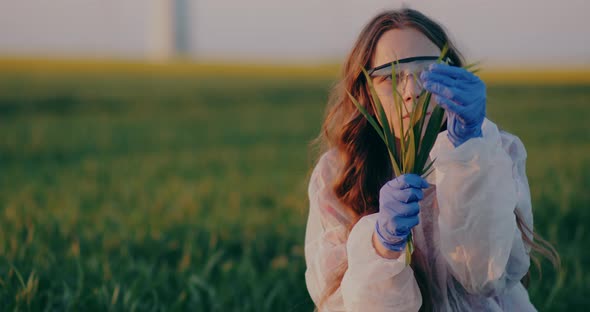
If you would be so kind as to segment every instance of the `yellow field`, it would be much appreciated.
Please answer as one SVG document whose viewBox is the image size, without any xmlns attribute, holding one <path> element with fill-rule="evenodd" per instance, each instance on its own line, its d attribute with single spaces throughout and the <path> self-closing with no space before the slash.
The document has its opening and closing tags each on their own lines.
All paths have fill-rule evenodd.
<svg viewBox="0 0 590 312">
<path fill-rule="evenodd" d="M 340 68 L 339 64 L 309 65 L 267 65 L 240 63 L 231 63 L 223 64 L 219 61 L 203 62 L 178 61 L 174 62 L 154 62 L 111 60 L 65 59 L 0 58 L 0 72 L 42 72 L 82 73 L 95 74 L 106 73 L 110 74 L 115 73 L 194 76 L 198 77 L 211 76 L 226 76 L 260 78 L 309 78 L 332 79 L 338 76 Z M 486 83 L 495 84 L 590 84 L 590 67 L 558 69 L 552 68 L 526 68 L 522 69 L 508 68 L 488 68 L 484 67 L 479 74 Z"/>
</svg>

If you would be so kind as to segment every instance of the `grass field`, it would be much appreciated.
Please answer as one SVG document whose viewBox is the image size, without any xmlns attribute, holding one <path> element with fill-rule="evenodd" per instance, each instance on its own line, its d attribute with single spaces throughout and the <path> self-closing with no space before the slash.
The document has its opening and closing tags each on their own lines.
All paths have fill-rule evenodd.
<svg viewBox="0 0 590 312">
<path fill-rule="evenodd" d="M 73 310 L 153 311 L 172 310 L 213 311 L 310 311 L 314 307 L 305 290 L 303 244 L 307 208 L 306 181 L 311 165 L 307 145 L 318 132 L 332 76 L 312 79 L 301 73 L 293 76 L 262 74 L 225 76 L 214 70 L 203 74 L 133 70 L 96 70 L 89 72 L 73 70 L 58 74 L 59 66 L 24 68 L 0 66 L 0 306 L 2 311 Z M 501 127 L 521 137 L 528 151 L 528 175 L 532 193 L 536 230 L 556 245 L 563 261 L 563 271 L 557 275 L 545 261 L 542 280 L 535 269 L 530 293 L 535 306 L 542 311 L 582 310 L 590 305 L 590 252 L 586 247 L 590 237 L 590 136 L 590 84 L 502 84 L 500 77 L 488 89 L 488 113 Z"/>
</svg>

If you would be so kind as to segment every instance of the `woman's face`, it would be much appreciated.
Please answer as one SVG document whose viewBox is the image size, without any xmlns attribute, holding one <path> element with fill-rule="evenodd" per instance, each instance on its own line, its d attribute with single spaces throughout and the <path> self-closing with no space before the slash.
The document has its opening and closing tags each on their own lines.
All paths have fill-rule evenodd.
<svg viewBox="0 0 590 312">
<path fill-rule="evenodd" d="M 437 46 L 419 31 L 413 28 L 404 28 L 402 29 L 393 29 L 386 32 L 382 35 L 377 44 L 371 63 L 372 68 L 387 63 L 412 57 L 423 56 L 438 56 L 441 52 Z M 374 77 L 372 79 L 388 119 L 392 123 L 395 130 L 395 135 L 399 138 L 401 132 L 398 114 L 394 101 L 391 83 L 391 75 Z M 404 131 L 410 126 L 410 115 L 413 109 L 414 100 L 418 100 L 422 89 L 419 82 L 417 83 L 410 74 L 405 81 L 407 83 L 400 83 L 397 88 L 401 96 L 402 102 L 406 109 L 402 109 L 403 123 Z M 409 69 L 405 72 L 418 72 L 429 64 L 426 62 L 422 62 L 418 61 L 405 64 L 403 65 Z M 433 106 L 433 100 L 428 110 L 426 122 L 428 122 Z"/>
</svg>

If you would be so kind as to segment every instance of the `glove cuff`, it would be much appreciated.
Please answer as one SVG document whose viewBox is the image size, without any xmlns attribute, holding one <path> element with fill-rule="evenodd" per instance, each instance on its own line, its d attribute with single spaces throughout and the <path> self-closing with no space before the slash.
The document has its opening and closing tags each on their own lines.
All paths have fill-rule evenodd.
<svg viewBox="0 0 590 312">
<path fill-rule="evenodd" d="M 383 237 L 379 228 L 379 223 L 375 221 L 375 232 L 377 235 L 378 239 L 383 246 L 388 250 L 400 252 L 403 251 L 407 243 L 406 237 L 401 238 L 401 237 L 397 238 L 399 239 L 398 241 L 393 243 Z"/>
<path fill-rule="evenodd" d="M 481 130 L 482 123 L 479 123 L 473 126 L 469 127 L 465 126 L 460 123 L 456 123 L 454 127 L 448 131 L 447 130 L 447 135 L 449 139 L 456 148 L 471 138 L 482 137 L 482 128 Z"/>
</svg>

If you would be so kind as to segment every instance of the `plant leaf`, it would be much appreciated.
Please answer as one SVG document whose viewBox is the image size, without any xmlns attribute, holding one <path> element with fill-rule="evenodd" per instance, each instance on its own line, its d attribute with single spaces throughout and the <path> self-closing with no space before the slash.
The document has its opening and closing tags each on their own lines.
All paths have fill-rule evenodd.
<svg viewBox="0 0 590 312">
<path fill-rule="evenodd" d="M 432 168 L 424 174 L 421 176 L 424 178 L 428 177 L 431 173 L 432 174 L 433 171 L 434 173 L 434 168 Z"/>
<path fill-rule="evenodd" d="M 444 110 L 438 104 L 433 110 L 424 135 L 421 139 L 419 145 L 416 162 L 414 168 L 414 172 L 424 172 L 423 168 L 440 130 L 442 124 L 442 120 L 444 116 Z M 430 92 L 426 92 L 424 96 L 424 100 L 422 108 L 423 116 L 420 122 L 420 126 L 418 130 L 421 136 L 426 118 L 425 117 L 429 107 L 432 94 Z M 445 43 L 436 62 L 439 63 L 445 59 L 450 47 Z"/>
<path fill-rule="evenodd" d="M 421 131 L 420 124 L 425 120 L 426 116 L 424 110 L 423 112 L 424 100 L 423 102 L 424 91 L 422 91 L 419 97 L 419 100 L 417 101 L 413 98 L 413 108 L 412 113 L 410 119 L 410 126 L 412 130 L 414 138 L 412 140 L 413 146 L 414 160 L 413 160 L 410 168 L 411 172 L 418 172 L 415 167 L 415 158 L 419 151 L 420 144 L 421 140 Z M 415 75 L 413 75 L 414 83 L 418 86 L 418 80 Z"/>
<path fill-rule="evenodd" d="M 397 112 L 398 113 L 396 117 L 392 116 L 392 118 L 398 118 L 398 122 L 400 135 L 400 151 L 397 152 L 400 154 L 396 154 L 396 160 L 400 167 L 403 166 L 404 153 L 403 140 L 403 122 L 401 110 L 398 104 L 402 97 L 399 93 L 397 89 L 397 80 L 395 79 L 396 75 L 396 63 L 395 61 L 391 63 L 392 91 L 393 95 L 394 103 L 393 102 L 394 107 L 398 107 Z M 396 175 L 398 176 L 406 172 L 401 167 L 400 174 Z"/>
<path fill-rule="evenodd" d="M 422 158 L 424 153 L 429 153 L 429 150 L 425 150 L 423 147 L 423 137 L 422 135 L 427 116 L 426 116 L 429 105 L 430 105 L 431 93 L 423 90 L 423 94 L 420 97 L 421 101 L 422 117 L 418 122 L 418 123 L 415 127 L 417 128 L 414 133 L 419 133 L 420 137 L 417 141 L 418 143 L 416 149 L 416 156 L 417 160 L 414 166 L 414 172 L 421 172 L 419 166 L 419 162 L 418 160 Z"/>
<path fill-rule="evenodd" d="M 430 170 L 433 165 L 435 160 L 430 161 L 427 165 L 426 165 L 422 171 L 421 175 L 422 174 L 425 174 L 423 173 L 428 172 L 429 168 Z"/>
<path fill-rule="evenodd" d="M 410 172 L 414 169 L 415 159 L 415 137 L 414 132 L 412 128 L 408 128 L 408 137 L 406 149 L 406 153 L 404 156 L 404 168 L 406 172 Z"/>
<path fill-rule="evenodd" d="M 420 170 L 417 172 L 421 172 L 428 157 L 428 155 L 434 144 L 441 128 L 444 115 L 444 109 L 437 105 L 434 108 L 429 121 L 423 138 L 422 139 L 421 148 L 423 151 L 420 155 L 415 168 Z"/>
<path fill-rule="evenodd" d="M 432 95 L 430 92 L 425 91 L 423 96 L 420 97 L 423 98 L 421 106 L 422 110 L 422 114 L 423 118 L 421 118 L 420 123 L 419 130 L 420 136 L 422 133 L 423 129 L 426 118 L 427 111 L 430 104 L 430 100 Z"/>
<path fill-rule="evenodd" d="M 362 70 L 364 74 L 372 96 L 374 105 L 374 109 L 383 130 L 383 135 L 385 139 L 385 142 L 390 154 L 390 159 L 395 172 L 398 177 L 400 170 L 397 161 L 397 155 L 395 145 L 395 138 L 385 112 L 372 82 L 371 78 L 364 67 Z"/>
<path fill-rule="evenodd" d="M 413 241 L 413 236 L 411 232 L 408 236 L 407 240 L 406 255 L 406 265 L 408 265 L 408 267 L 411 263 L 411 256 L 414 250 Z"/>
<path fill-rule="evenodd" d="M 436 62 L 438 63 L 442 62 L 449 50 L 448 44 L 446 42 L 442 49 L 440 54 L 439 57 Z"/>
<path fill-rule="evenodd" d="M 381 128 L 377 122 L 355 98 L 347 91 L 346 91 L 351 100 L 357 108 L 373 127 L 385 144 L 387 142 L 386 141 Z"/>
<path fill-rule="evenodd" d="M 392 78 L 392 89 L 394 100 L 394 105 L 396 108 L 399 128 L 400 130 L 400 152 L 398 160 L 402 174 L 407 173 L 408 169 L 404 167 L 406 151 L 406 146 L 405 141 L 406 137 L 403 125 L 403 100 L 397 89 L 397 82 L 395 78 L 395 62 L 392 62 L 391 68 L 392 68 L 391 74 Z"/>
<path fill-rule="evenodd" d="M 480 71 L 479 64 L 480 66 L 480 62 L 474 62 L 466 65 L 462 67 L 472 73 L 476 73 Z"/>
<path fill-rule="evenodd" d="M 390 149 L 388 149 L 388 152 L 393 169 L 396 177 L 401 175 L 402 174 L 400 169 L 398 165 L 394 155 Z"/>
</svg>

